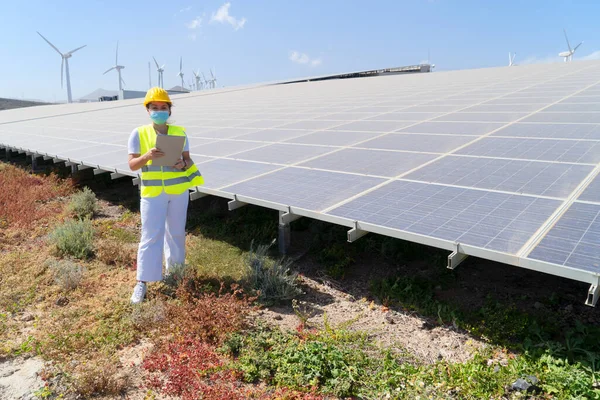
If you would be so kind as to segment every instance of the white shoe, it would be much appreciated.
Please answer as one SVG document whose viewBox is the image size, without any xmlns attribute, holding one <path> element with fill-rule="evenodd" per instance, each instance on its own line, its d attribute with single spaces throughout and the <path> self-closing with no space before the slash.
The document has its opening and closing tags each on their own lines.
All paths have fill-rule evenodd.
<svg viewBox="0 0 600 400">
<path fill-rule="evenodd" d="M 133 295 L 132 293 L 131 299 L 131 303 L 133 304 L 137 304 L 141 303 L 144 299 L 147 291 L 146 283 L 142 282 L 138 282 L 134 288 Z"/>
</svg>

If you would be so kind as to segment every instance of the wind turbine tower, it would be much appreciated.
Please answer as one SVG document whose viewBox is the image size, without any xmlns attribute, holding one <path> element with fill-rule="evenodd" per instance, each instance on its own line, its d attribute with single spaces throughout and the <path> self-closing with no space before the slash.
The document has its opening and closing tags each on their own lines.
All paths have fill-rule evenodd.
<svg viewBox="0 0 600 400">
<path fill-rule="evenodd" d="M 153 56 L 153 59 L 156 65 L 158 74 L 158 82 L 157 86 L 163 88 L 164 84 L 163 78 L 163 74 L 165 65 L 164 63 L 162 66 L 159 66 L 159 65 L 155 58 Z"/>
<path fill-rule="evenodd" d="M 571 48 L 566 32 L 567 31 L 563 29 L 563 30 L 568 47 L 568 49 L 570 50 L 559 53 L 559 56 L 564 58 L 564 62 L 570 62 L 572 61 L 572 57 L 575 52 L 579 46 L 583 43 L 583 41 L 573 48 Z"/>
<path fill-rule="evenodd" d="M 79 47 L 64 54 L 60 52 L 56 46 L 55 46 L 41 34 L 42 33 L 37 32 L 48 44 L 60 54 L 62 58 L 61 67 L 61 89 L 63 86 L 63 70 L 65 71 L 67 87 L 67 94 L 68 102 L 72 104 L 72 98 L 69 67 L 68 59 L 71 58 L 73 53 L 87 46 L 86 45 Z"/>
<path fill-rule="evenodd" d="M 182 68 L 182 57 L 180 57 L 180 69 L 178 74 L 176 75 L 179 76 L 181 79 L 181 88 L 184 89 L 185 89 L 184 78 L 184 74 Z"/>
<path fill-rule="evenodd" d="M 193 71 L 193 73 L 195 80 L 195 84 L 196 90 L 201 90 L 203 86 L 201 79 L 199 70 L 196 72 L 197 71 Z"/>
<path fill-rule="evenodd" d="M 118 64 L 118 43 L 117 41 L 116 53 L 115 66 L 114 66 L 103 73 L 105 74 L 109 72 L 113 69 L 117 71 L 118 75 L 119 82 L 118 83 L 119 91 L 120 93 L 123 89 L 122 90 L 122 85 L 125 85 L 125 81 L 123 79 L 121 75 L 121 70 L 125 68 L 125 67 Z"/>
</svg>

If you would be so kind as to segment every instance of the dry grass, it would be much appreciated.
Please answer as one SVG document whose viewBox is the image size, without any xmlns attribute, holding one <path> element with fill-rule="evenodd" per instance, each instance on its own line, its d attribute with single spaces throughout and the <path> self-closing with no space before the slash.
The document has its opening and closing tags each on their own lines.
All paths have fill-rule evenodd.
<svg viewBox="0 0 600 400">
<path fill-rule="evenodd" d="M 96 242 L 95 249 L 95 258 L 107 265 L 127 268 L 131 268 L 133 266 L 136 259 L 136 249 L 135 245 L 118 241 L 114 239 L 101 239 Z"/>
<path fill-rule="evenodd" d="M 129 384 L 129 377 L 121 373 L 118 367 L 119 363 L 118 359 L 111 357 L 99 357 L 92 358 L 74 368 L 73 375 L 72 389 L 81 396 L 102 395 L 118 395 L 124 393 Z"/>
<path fill-rule="evenodd" d="M 68 195 L 73 192 L 73 186 L 70 181 L 62 180 L 53 175 L 42 177 L 30 174 L 23 170 L 11 165 L 0 163 L 0 211 L 0 227 L 26 228 L 63 212 L 64 204 L 55 200 Z"/>
</svg>

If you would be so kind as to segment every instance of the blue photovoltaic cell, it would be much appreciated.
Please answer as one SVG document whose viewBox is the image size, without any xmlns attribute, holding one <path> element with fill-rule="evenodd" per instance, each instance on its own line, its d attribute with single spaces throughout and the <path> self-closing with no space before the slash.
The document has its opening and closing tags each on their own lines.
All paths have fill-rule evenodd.
<svg viewBox="0 0 600 400">
<path fill-rule="evenodd" d="M 488 157 L 500 157 L 504 158 L 538 160 L 596 164 L 600 161 L 600 141 L 566 140 L 540 139 L 506 138 L 486 137 L 458 151 L 457 154 Z"/>
<path fill-rule="evenodd" d="M 528 123 L 516 123 L 503 128 L 491 135 L 494 136 L 521 137 L 538 138 L 569 139 L 585 139 L 600 140 L 600 125 L 588 124 L 550 124 Z"/>
<path fill-rule="evenodd" d="M 437 161 L 423 167 L 405 177 L 406 179 L 462 186 L 552 197 L 565 198 L 575 189 L 592 170 L 593 166 L 574 164 L 560 164 L 546 162 L 453 156 L 447 156 Z"/>
<path fill-rule="evenodd" d="M 330 211 L 330 214 L 364 222 L 450 241 L 481 247 L 487 249 L 515 254 L 540 227 L 561 203 L 560 201 L 519 195 L 515 195 L 437 185 L 403 181 L 394 181 Z"/>
<path fill-rule="evenodd" d="M 488 133 L 503 126 L 503 123 L 487 122 L 446 122 L 435 121 L 431 122 L 425 122 L 402 129 L 397 130 L 397 132 L 406 133 L 427 133 L 436 134 L 459 135 L 474 135 L 476 136 Z"/>
<path fill-rule="evenodd" d="M 220 188 L 264 173 L 269 172 L 281 167 L 271 164 L 258 163 L 238 160 L 219 159 L 198 164 L 197 167 L 204 177 L 205 186 L 209 188 Z M 192 155 L 192 158 L 197 158 L 197 156 Z"/>
<path fill-rule="evenodd" d="M 415 153 L 398 152 L 358 149 L 344 149 L 331 154 L 325 155 L 309 161 L 302 163 L 301 166 L 321 169 L 381 176 L 392 177 L 399 175 L 435 158 L 438 155 Z"/>
<path fill-rule="evenodd" d="M 600 274 L 600 205 L 574 202 L 571 206 L 539 243 L 528 256 L 528 258 L 539 260 L 576 268 Z"/>
<path fill-rule="evenodd" d="M 600 175 L 597 175 L 587 187 L 581 195 L 579 196 L 578 200 L 594 202 L 600 203 Z"/>
<path fill-rule="evenodd" d="M 371 177 L 353 175 L 290 167 L 267 175 L 222 189 L 230 193 L 252 197 L 290 206 L 294 206 L 311 210 L 318 211 L 325 209 L 366 190 L 384 181 L 383 179 Z"/>
</svg>

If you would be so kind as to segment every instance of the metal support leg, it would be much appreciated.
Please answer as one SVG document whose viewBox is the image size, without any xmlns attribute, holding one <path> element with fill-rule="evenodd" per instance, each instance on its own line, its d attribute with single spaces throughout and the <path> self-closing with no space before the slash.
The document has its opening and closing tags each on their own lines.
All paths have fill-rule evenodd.
<svg viewBox="0 0 600 400">
<path fill-rule="evenodd" d="M 73 175 L 77 174 L 78 171 L 77 164 L 71 164 L 71 172 Z"/>
<path fill-rule="evenodd" d="M 357 221 L 354 222 L 354 227 L 348 231 L 347 236 L 348 234 L 348 242 L 352 243 L 353 242 L 366 235 L 369 232 L 360 229 Z"/>
<path fill-rule="evenodd" d="M 228 210 L 231 211 L 242 207 L 248 204 L 244 202 L 238 200 L 236 195 L 234 195 L 234 199 L 228 202 Z"/>
<path fill-rule="evenodd" d="M 190 200 L 193 201 L 207 196 L 207 194 L 202 192 L 196 191 L 194 191 L 190 193 Z"/>
<path fill-rule="evenodd" d="M 87 169 L 94 168 L 86 165 L 78 165 L 77 168 L 79 171 Z"/>
<path fill-rule="evenodd" d="M 585 304 L 590 306 L 595 307 L 600 297 L 600 277 L 598 277 L 596 282 L 590 286 L 588 293 L 587 299 Z"/>
<path fill-rule="evenodd" d="M 115 180 L 116 179 L 127 176 L 127 175 L 122 174 L 115 172 L 113 173 L 111 173 L 111 179 Z"/>
<path fill-rule="evenodd" d="M 279 223 L 278 230 L 278 244 L 279 252 L 284 255 L 287 254 L 289 248 L 291 244 L 291 229 L 289 223 Z"/>
<path fill-rule="evenodd" d="M 37 168 L 37 160 L 35 155 L 33 155 L 31 156 L 32 164 L 32 173 L 36 173 L 35 172 Z"/>
<path fill-rule="evenodd" d="M 10 162 L 12 157 L 11 156 L 11 150 L 7 148 L 6 151 L 5 155 L 7 163 L 8 162 Z"/>
<path fill-rule="evenodd" d="M 463 261 L 469 256 L 465 254 L 463 254 L 460 250 L 460 244 L 456 243 L 455 244 L 455 249 L 448 257 L 448 264 L 447 268 L 452 270 L 454 269 Z"/>
</svg>

